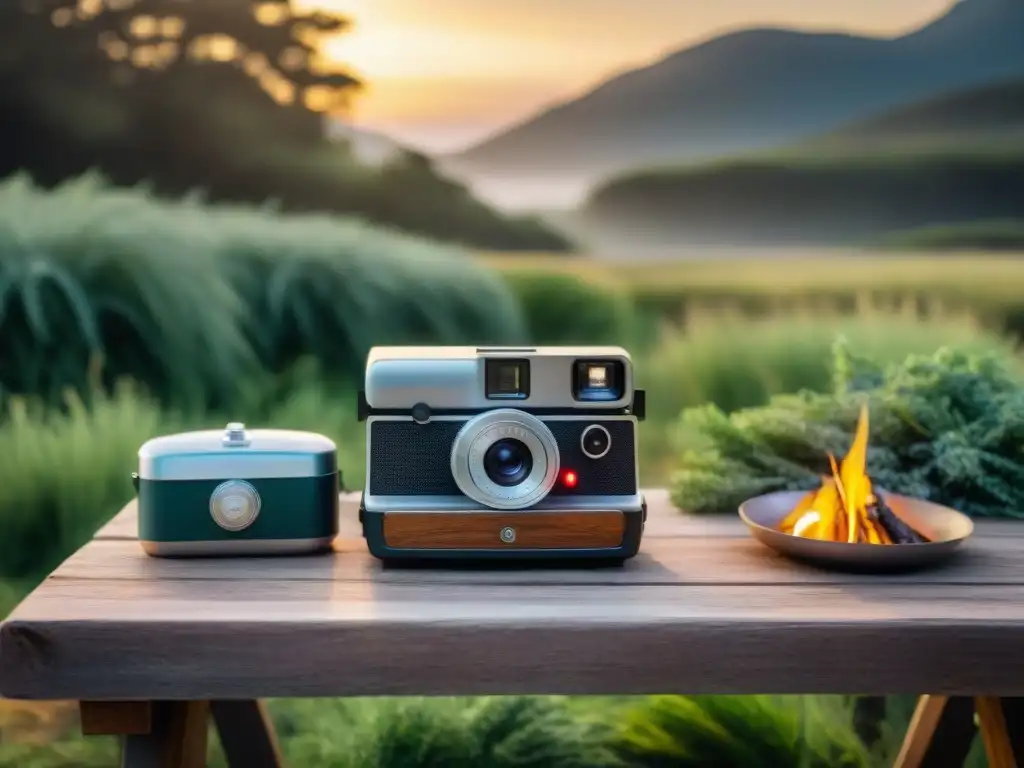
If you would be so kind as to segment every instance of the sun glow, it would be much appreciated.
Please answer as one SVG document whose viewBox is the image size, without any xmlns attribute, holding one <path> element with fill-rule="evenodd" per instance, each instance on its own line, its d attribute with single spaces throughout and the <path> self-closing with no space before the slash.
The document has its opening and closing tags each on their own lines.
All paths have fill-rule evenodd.
<svg viewBox="0 0 1024 768">
<path fill-rule="evenodd" d="M 468 125 L 498 127 L 565 98 L 571 98 L 618 71 L 653 62 L 665 52 L 732 28 L 760 24 L 859 29 L 878 33 L 895 32 L 939 12 L 950 0 L 835 0 L 829 3 L 808 5 L 805 0 L 721 0 L 713 4 L 701 0 L 424 0 L 293 0 L 298 10 L 328 10 L 350 18 L 352 27 L 323 44 L 324 57 L 345 67 L 365 82 L 364 90 L 352 101 L 355 122 L 391 132 L 407 125 L 412 133 L 439 130 L 446 121 L 456 130 L 469 130 Z"/>
</svg>

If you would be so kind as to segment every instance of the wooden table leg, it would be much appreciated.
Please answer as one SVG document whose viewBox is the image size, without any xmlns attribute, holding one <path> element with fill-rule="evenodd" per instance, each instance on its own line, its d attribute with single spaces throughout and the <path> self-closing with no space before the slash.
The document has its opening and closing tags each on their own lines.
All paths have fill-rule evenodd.
<svg viewBox="0 0 1024 768">
<path fill-rule="evenodd" d="M 228 764 L 233 768 L 284 768 L 284 762 L 276 736 L 274 725 L 263 702 L 252 700 L 219 700 L 211 702 L 211 711 Z"/>
<path fill-rule="evenodd" d="M 152 726 L 149 733 L 125 735 L 122 756 L 122 768 L 205 768 L 206 764 L 209 720 L 209 703 L 204 701 L 161 701 L 152 703 Z"/>
<path fill-rule="evenodd" d="M 974 718 L 974 701 L 969 697 L 952 697 L 927 695 L 920 698 L 901 750 L 894 764 L 894 768 L 961 768 L 972 746 L 976 733 Z"/>
<path fill-rule="evenodd" d="M 991 768 L 1011 768 L 1024 767 L 1024 699 L 1008 697 L 976 697 L 975 704 L 978 714 L 980 728 L 985 747 L 988 763 Z"/>
<path fill-rule="evenodd" d="M 86 735 L 117 735 L 123 739 L 122 768 L 205 768 L 206 764 L 209 717 L 209 702 L 169 701 L 148 702 L 144 701 L 113 701 L 91 702 L 85 701 L 80 703 L 82 732 Z"/>
</svg>

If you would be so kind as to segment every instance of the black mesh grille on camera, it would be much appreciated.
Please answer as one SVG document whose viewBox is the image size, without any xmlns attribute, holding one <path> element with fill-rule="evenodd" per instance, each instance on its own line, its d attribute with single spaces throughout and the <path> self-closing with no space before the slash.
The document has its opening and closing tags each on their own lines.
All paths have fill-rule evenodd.
<svg viewBox="0 0 1024 768">
<path fill-rule="evenodd" d="M 462 495 L 451 474 L 450 459 L 452 444 L 465 421 L 431 421 L 423 425 L 411 421 L 375 421 L 370 426 L 370 494 L 378 495 Z M 562 468 L 574 471 L 578 479 L 576 488 L 568 489 L 559 484 L 550 492 L 552 496 L 579 495 L 634 495 L 637 491 L 634 424 L 629 421 L 562 421 L 544 420 L 559 445 Z M 612 439 L 611 449 L 603 458 L 595 460 L 584 456 L 580 444 L 581 433 L 592 424 L 600 424 L 607 429 Z"/>
<path fill-rule="evenodd" d="M 452 476 L 450 463 L 451 449 L 463 421 L 432 421 L 422 425 L 411 421 L 378 421 L 371 424 L 370 454 L 368 458 L 370 469 L 370 494 L 378 495 L 462 495 Z"/>
</svg>

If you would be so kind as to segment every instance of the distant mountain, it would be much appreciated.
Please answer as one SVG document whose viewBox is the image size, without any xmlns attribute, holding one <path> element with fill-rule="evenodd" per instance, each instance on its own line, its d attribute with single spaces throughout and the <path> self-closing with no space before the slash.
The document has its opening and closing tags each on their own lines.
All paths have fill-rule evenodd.
<svg viewBox="0 0 1024 768">
<path fill-rule="evenodd" d="M 580 98 L 554 107 L 462 153 L 443 159 L 446 167 L 470 180 L 571 178 L 594 180 L 628 168 L 722 156 L 789 144 L 799 139 L 833 130 L 844 123 L 953 89 L 968 88 L 1024 74 L 1024 0 L 961 0 L 939 19 L 909 34 L 891 39 L 773 29 L 753 29 L 726 35 L 673 54 L 653 65 L 618 76 Z"/>
<path fill-rule="evenodd" d="M 977 239 L 1006 229 L 1006 222 L 1024 222 L 1024 77 L 1020 80 L 952 93 L 863 119 L 782 150 L 699 163 L 623 173 L 597 186 L 575 218 L 581 239 L 652 244 L 842 244 L 879 242 L 901 238 L 905 232 L 941 227 L 942 238 L 953 228 Z"/>
</svg>

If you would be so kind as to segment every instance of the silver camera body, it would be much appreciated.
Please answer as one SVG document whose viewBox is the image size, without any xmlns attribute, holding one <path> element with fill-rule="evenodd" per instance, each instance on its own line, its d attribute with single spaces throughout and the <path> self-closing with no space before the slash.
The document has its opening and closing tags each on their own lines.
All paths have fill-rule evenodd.
<svg viewBox="0 0 1024 768">
<path fill-rule="evenodd" d="M 376 347 L 369 352 L 359 414 L 367 425 L 367 472 L 361 509 L 364 534 L 372 553 L 383 559 L 470 557 L 499 558 L 598 558 L 621 561 L 636 554 L 646 510 L 638 485 L 637 427 L 644 414 L 644 392 L 635 388 L 632 361 L 627 351 L 619 347 Z"/>
</svg>

